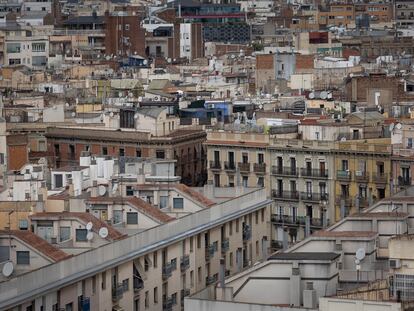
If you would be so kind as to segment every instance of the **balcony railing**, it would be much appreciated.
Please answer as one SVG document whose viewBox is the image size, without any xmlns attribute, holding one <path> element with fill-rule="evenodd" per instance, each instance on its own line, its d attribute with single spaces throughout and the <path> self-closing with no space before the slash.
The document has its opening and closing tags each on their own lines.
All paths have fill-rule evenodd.
<svg viewBox="0 0 414 311">
<path fill-rule="evenodd" d="M 163 299 L 163 311 L 171 311 L 173 308 L 174 302 L 172 298 L 173 297 L 167 297 Z"/>
<path fill-rule="evenodd" d="M 186 297 L 190 295 L 190 289 L 185 289 L 187 288 L 181 290 L 181 299 L 182 303 L 181 303 L 183 307 L 184 297 Z"/>
<path fill-rule="evenodd" d="M 337 178 L 338 180 L 349 181 L 352 179 L 352 175 L 351 171 L 347 170 L 338 170 L 337 173 Z"/>
<path fill-rule="evenodd" d="M 210 161 L 210 169 L 215 170 L 221 170 L 221 163 L 218 161 Z"/>
<path fill-rule="evenodd" d="M 369 182 L 369 173 L 365 171 L 355 171 L 355 180 L 358 182 Z"/>
<path fill-rule="evenodd" d="M 240 162 L 239 161 L 238 166 L 241 172 L 250 172 L 250 163 L 246 163 Z"/>
<path fill-rule="evenodd" d="M 348 196 L 337 196 L 336 199 L 336 205 L 342 206 L 340 205 L 343 204 L 344 204 L 345 207 L 351 207 L 353 205 L 352 202 L 352 198 Z"/>
<path fill-rule="evenodd" d="M 360 210 L 361 208 L 365 208 L 369 207 L 369 202 L 368 198 L 357 198 L 357 199 L 359 206 Z"/>
<path fill-rule="evenodd" d="M 278 250 L 283 249 L 283 242 L 281 241 L 276 240 L 272 240 L 271 243 L 271 247 L 273 251 L 277 251 Z"/>
<path fill-rule="evenodd" d="M 116 285 L 112 288 L 112 300 L 115 301 L 119 301 L 123 296 L 123 294 L 124 288 L 122 283 L 120 283 Z"/>
<path fill-rule="evenodd" d="M 295 201 L 299 200 L 299 192 L 297 191 L 286 191 L 272 190 L 272 197 L 276 199 L 294 200 Z"/>
<path fill-rule="evenodd" d="M 388 181 L 388 174 L 384 173 L 375 173 L 377 174 L 373 174 L 373 182 L 378 183 L 387 183 Z"/>
<path fill-rule="evenodd" d="M 144 282 L 140 279 L 136 277 L 134 277 L 133 280 L 134 291 L 137 292 L 144 288 Z"/>
<path fill-rule="evenodd" d="M 318 178 L 328 178 L 328 170 L 314 169 L 302 168 L 301 171 L 301 176 L 305 177 Z"/>
<path fill-rule="evenodd" d="M 398 178 L 398 185 L 401 186 L 410 186 L 411 184 L 411 178 Z"/>
<path fill-rule="evenodd" d="M 235 163 L 233 162 L 225 161 L 224 164 L 224 169 L 230 171 L 235 171 L 236 169 Z"/>
<path fill-rule="evenodd" d="M 173 266 L 171 263 L 167 263 L 163 266 L 162 271 L 162 277 L 164 280 L 167 279 L 172 276 Z"/>
<path fill-rule="evenodd" d="M 272 173 L 273 175 L 290 176 L 298 176 L 298 175 L 299 169 L 298 171 L 297 167 L 288 167 L 272 166 Z"/>
<path fill-rule="evenodd" d="M 224 239 L 221 243 L 221 249 L 222 253 L 224 253 L 228 251 L 229 251 L 229 239 Z"/>
<path fill-rule="evenodd" d="M 180 267 L 181 271 L 183 272 L 187 270 L 189 268 L 190 264 L 190 259 L 189 255 L 185 255 L 181 258 Z"/>
<path fill-rule="evenodd" d="M 207 276 L 206 279 L 206 286 L 212 285 L 213 284 L 217 282 L 217 280 L 215 276 Z"/>
<path fill-rule="evenodd" d="M 305 222 L 305 217 L 299 216 L 292 216 L 286 215 L 272 214 L 271 219 L 272 222 L 276 223 L 292 225 L 305 225 L 306 221 Z"/>
<path fill-rule="evenodd" d="M 253 167 L 254 172 L 257 173 L 263 173 L 263 175 L 266 171 L 266 164 L 264 163 L 255 163 Z"/>
<path fill-rule="evenodd" d="M 214 257 L 215 249 L 214 245 L 208 245 L 205 250 L 206 261 L 207 260 L 209 260 Z"/>
<path fill-rule="evenodd" d="M 315 202 L 327 201 L 328 199 L 328 194 L 326 193 L 318 193 L 302 192 L 301 195 L 301 199 L 302 201 Z"/>
</svg>

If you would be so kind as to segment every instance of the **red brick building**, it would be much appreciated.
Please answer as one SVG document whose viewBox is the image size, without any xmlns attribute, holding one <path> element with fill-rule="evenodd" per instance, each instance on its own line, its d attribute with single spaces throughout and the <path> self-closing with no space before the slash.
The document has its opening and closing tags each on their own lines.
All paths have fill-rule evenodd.
<svg viewBox="0 0 414 311">
<path fill-rule="evenodd" d="M 75 128 L 66 128 L 50 127 L 46 132 L 48 151 L 54 155 L 55 165 L 57 167 L 77 164 L 82 151 L 90 151 L 92 155 L 107 155 L 117 157 L 146 157 L 155 158 L 176 159 L 176 170 L 175 174 L 182 177 L 182 182 L 188 185 L 202 185 L 206 177 L 206 153 L 203 144 L 206 139 L 206 134 L 203 130 L 193 129 L 183 130 L 178 130 L 166 136 L 158 137 L 153 137 L 149 133 L 143 132 L 95 129 Z"/>
<path fill-rule="evenodd" d="M 142 19 L 140 15 L 126 15 L 128 12 L 118 12 L 117 15 L 109 15 L 109 12 L 105 16 L 105 53 L 109 55 L 120 55 L 124 56 L 137 54 L 143 56 L 145 55 L 145 30 L 140 26 Z"/>
</svg>

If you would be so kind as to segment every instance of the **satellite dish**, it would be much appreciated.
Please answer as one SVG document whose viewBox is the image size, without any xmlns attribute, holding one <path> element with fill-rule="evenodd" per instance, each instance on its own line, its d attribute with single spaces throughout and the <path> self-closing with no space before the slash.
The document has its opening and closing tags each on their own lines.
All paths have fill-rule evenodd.
<svg viewBox="0 0 414 311">
<path fill-rule="evenodd" d="M 394 123 L 391 123 L 389 126 L 389 131 L 392 132 L 393 131 L 395 126 Z"/>
<path fill-rule="evenodd" d="M 315 97 L 315 95 L 312 91 L 311 94 L 310 92 L 308 96 L 309 98 L 310 99 L 314 99 Z"/>
<path fill-rule="evenodd" d="M 396 129 L 400 130 L 402 127 L 401 123 L 397 123 L 395 126 Z"/>
<path fill-rule="evenodd" d="M 347 137 L 343 137 L 339 140 L 344 141 L 348 140 L 345 138 Z"/>
<path fill-rule="evenodd" d="M 328 99 L 332 99 L 333 97 L 332 93 L 328 93 L 327 96 Z"/>
<path fill-rule="evenodd" d="M 92 222 L 88 222 L 86 226 L 86 228 L 88 231 L 92 230 L 93 226 L 93 223 Z"/>
<path fill-rule="evenodd" d="M 365 249 L 363 248 L 359 248 L 356 252 L 356 259 L 359 259 L 357 260 L 362 261 L 365 257 Z"/>
<path fill-rule="evenodd" d="M 138 113 L 134 114 L 134 119 L 138 119 L 138 114 L 136 114 Z"/>
<path fill-rule="evenodd" d="M 329 94 L 325 91 L 322 91 L 320 94 L 320 98 L 323 99 L 327 99 L 328 95 Z"/>
<path fill-rule="evenodd" d="M 113 117 L 114 115 L 114 113 L 112 112 L 110 112 L 110 117 Z"/>
<path fill-rule="evenodd" d="M 3 267 L 2 272 L 3 276 L 8 277 L 13 273 L 14 267 L 12 262 L 10 261 L 9 261 L 5 263 Z"/>
<path fill-rule="evenodd" d="M 106 191 L 106 190 L 105 186 L 101 185 L 98 187 L 98 194 L 101 196 L 105 195 Z"/>
<path fill-rule="evenodd" d="M 91 241 L 93 238 L 93 233 L 94 232 L 90 231 L 88 232 L 86 237 L 88 241 Z"/>
<path fill-rule="evenodd" d="M 107 228 L 105 227 L 101 227 L 99 231 L 99 235 L 101 238 L 105 238 L 108 236 L 108 232 L 109 233 Z"/>
<path fill-rule="evenodd" d="M 75 117 L 76 115 L 75 111 L 74 113 L 73 111 L 71 114 L 72 117 Z"/>
</svg>

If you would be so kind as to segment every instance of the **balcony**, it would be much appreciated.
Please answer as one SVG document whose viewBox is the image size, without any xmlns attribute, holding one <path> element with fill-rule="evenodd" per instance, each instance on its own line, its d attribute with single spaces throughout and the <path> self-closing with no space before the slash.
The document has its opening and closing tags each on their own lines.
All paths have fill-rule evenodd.
<svg viewBox="0 0 414 311">
<path fill-rule="evenodd" d="M 134 276 L 133 281 L 134 292 L 138 292 L 142 289 L 144 288 L 144 282 L 139 278 L 135 277 Z"/>
<path fill-rule="evenodd" d="M 190 295 L 190 289 L 182 289 L 181 292 L 181 305 L 185 304 L 184 303 L 184 297 L 186 297 Z"/>
<path fill-rule="evenodd" d="M 162 276 L 163 280 L 165 280 L 172 276 L 173 266 L 171 263 L 169 263 L 165 264 L 162 268 Z"/>
<path fill-rule="evenodd" d="M 408 178 L 398 177 L 398 185 L 403 187 L 408 186 L 412 185 L 411 184 L 411 178 Z"/>
<path fill-rule="evenodd" d="M 365 182 L 365 183 L 369 182 L 369 176 L 370 176 L 368 172 L 364 171 L 355 171 L 355 180 L 358 182 Z"/>
<path fill-rule="evenodd" d="M 209 166 L 211 170 L 221 170 L 221 165 L 220 161 L 210 161 Z"/>
<path fill-rule="evenodd" d="M 251 239 L 251 235 L 252 235 L 251 229 L 249 225 L 245 225 L 243 228 L 242 239 L 243 237 L 243 242 L 246 242 L 250 240 Z"/>
<path fill-rule="evenodd" d="M 241 172 L 250 172 L 250 163 L 246 163 L 240 162 L 238 163 L 238 167 L 240 171 Z"/>
<path fill-rule="evenodd" d="M 163 300 L 163 311 L 172 311 L 173 309 L 174 302 L 172 298 L 173 297 L 165 297 Z"/>
<path fill-rule="evenodd" d="M 297 167 L 286 167 L 272 166 L 272 173 L 273 175 L 284 176 L 296 176 L 297 178 L 298 174 L 299 170 L 298 171 Z"/>
<path fill-rule="evenodd" d="M 120 300 L 123 296 L 123 294 L 124 288 L 122 283 L 120 283 L 116 285 L 112 288 L 112 300 L 115 302 Z"/>
<path fill-rule="evenodd" d="M 340 205 L 343 204 L 344 204 L 345 207 L 352 207 L 352 198 L 348 196 L 337 196 L 336 199 L 336 205 L 342 206 Z"/>
<path fill-rule="evenodd" d="M 181 272 L 182 272 L 186 271 L 189 267 L 190 265 L 190 259 L 189 255 L 184 255 L 181 259 L 180 266 Z"/>
<path fill-rule="evenodd" d="M 225 161 L 224 164 L 224 169 L 227 171 L 235 171 L 236 169 L 235 163 L 230 161 L 229 163 L 229 161 Z"/>
<path fill-rule="evenodd" d="M 221 252 L 223 253 L 227 253 L 225 252 L 229 251 L 229 239 L 224 239 L 221 243 Z"/>
<path fill-rule="evenodd" d="M 206 286 L 209 286 L 217 282 L 217 280 L 215 276 L 207 276 L 206 279 Z"/>
<path fill-rule="evenodd" d="M 214 245 L 208 245 L 205 250 L 206 261 L 207 260 L 209 260 L 214 257 L 215 249 Z"/>
<path fill-rule="evenodd" d="M 388 183 L 388 174 L 384 173 L 376 173 L 378 174 L 373 174 L 373 182 L 377 183 L 382 184 Z"/>
<path fill-rule="evenodd" d="M 276 214 L 272 214 L 271 219 L 272 222 L 277 223 L 284 225 L 293 225 L 297 226 L 298 225 L 305 225 L 306 221 L 305 222 L 305 217 L 296 216 L 282 215 Z"/>
<path fill-rule="evenodd" d="M 299 199 L 299 192 L 297 191 L 286 191 L 272 190 L 272 198 L 276 199 L 280 199 L 292 201 L 298 201 Z"/>
<path fill-rule="evenodd" d="M 369 203 L 368 198 L 366 198 L 360 197 L 362 198 L 357 198 L 357 199 L 359 206 L 360 210 L 361 208 L 365 208 L 369 207 Z"/>
<path fill-rule="evenodd" d="M 253 165 L 253 169 L 255 173 L 264 174 L 266 171 L 266 164 L 264 163 L 256 163 Z"/>
<path fill-rule="evenodd" d="M 318 202 L 324 201 L 328 201 L 328 194 L 324 193 L 314 193 L 302 192 L 301 195 L 301 200 L 307 202 L 320 203 Z"/>
<path fill-rule="evenodd" d="M 337 173 L 337 180 L 347 181 L 351 181 L 352 177 L 352 173 L 348 170 L 338 170 Z"/>
<path fill-rule="evenodd" d="M 328 178 L 328 170 L 313 169 L 303 168 L 301 170 L 301 176 L 311 178 L 315 178 L 324 179 Z"/>
<path fill-rule="evenodd" d="M 282 249 L 283 249 L 283 242 L 281 241 L 276 240 L 272 240 L 271 243 L 271 247 L 272 251 L 276 251 Z"/>
</svg>

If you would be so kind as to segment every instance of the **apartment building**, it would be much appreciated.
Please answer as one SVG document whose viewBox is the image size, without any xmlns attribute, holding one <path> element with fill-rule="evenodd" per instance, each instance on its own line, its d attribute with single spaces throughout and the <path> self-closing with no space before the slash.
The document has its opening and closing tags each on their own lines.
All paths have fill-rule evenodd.
<svg viewBox="0 0 414 311">
<path fill-rule="evenodd" d="M 291 242 L 301 239 L 314 230 L 320 229 L 329 223 L 329 219 L 333 219 L 334 211 L 333 199 L 328 195 L 334 191 L 334 161 L 331 152 L 333 143 L 322 141 L 301 141 L 296 139 L 276 138 L 269 134 L 249 133 L 215 132 L 209 132 L 207 138 L 207 153 L 209 161 L 208 179 L 213 181 L 215 186 L 234 187 L 239 184 L 250 187 L 264 187 L 275 202 L 272 213 L 272 220 L 275 230 L 273 238 L 281 244 L 284 239 L 287 227 Z"/>
<path fill-rule="evenodd" d="M 375 202 L 389 196 L 390 192 L 391 164 L 391 149 L 389 139 L 373 139 L 371 140 L 347 141 L 336 142 L 333 150 L 335 161 L 335 219 L 336 221 L 354 212 L 358 212 L 362 209 L 366 208 Z"/>
<path fill-rule="evenodd" d="M 202 184 L 205 177 L 203 174 L 205 166 L 205 152 L 202 144 L 205 140 L 206 134 L 203 130 L 193 129 L 188 129 L 176 130 L 168 135 L 157 137 L 152 136 L 151 133 L 132 130 L 125 130 L 121 132 L 117 130 L 107 130 L 92 128 L 55 128 L 48 128 L 46 135 L 47 139 L 48 151 L 54 155 L 55 165 L 60 166 L 75 165 L 82 151 L 88 151 L 93 155 L 106 155 L 118 157 L 150 157 L 160 159 L 173 159 L 177 160 L 175 170 L 176 175 L 182 177 L 182 182 L 189 185 L 195 185 Z"/>
<path fill-rule="evenodd" d="M 397 24 L 401 27 L 404 28 L 412 26 L 414 23 L 414 2 L 410 0 L 399 0 L 395 2 L 395 16 Z"/>
<path fill-rule="evenodd" d="M 94 249 L 21 275 L 12 275 L 10 279 L 0 284 L 0 308 L 10 310 L 31 309 L 59 310 L 63 308 L 70 310 L 80 310 L 88 305 L 91 310 L 180 310 L 183 305 L 184 297 L 217 282 L 219 270 L 219 259 L 224 257 L 226 274 L 231 275 L 267 257 L 269 246 L 270 227 L 269 225 L 271 200 L 266 199 L 265 189 L 259 189 L 245 192 L 239 196 L 193 214 Z"/>
</svg>

